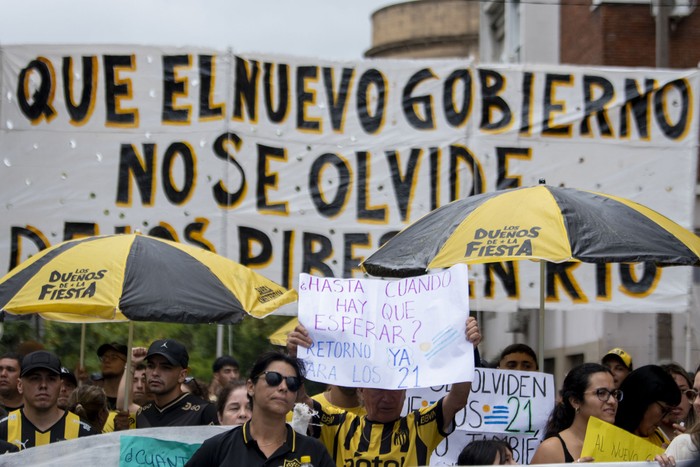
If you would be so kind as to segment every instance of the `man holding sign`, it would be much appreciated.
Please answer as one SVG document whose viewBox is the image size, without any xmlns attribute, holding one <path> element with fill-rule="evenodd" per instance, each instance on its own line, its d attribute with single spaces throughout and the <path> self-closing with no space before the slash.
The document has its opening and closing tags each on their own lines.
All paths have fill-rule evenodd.
<svg viewBox="0 0 700 467">
<path fill-rule="evenodd" d="M 482 340 L 474 317 L 464 318 L 468 299 L 466 266 L 459 265 L 439 274 L 395 281 L 318 278 L 304 275 L 300 278 L 299 318 L 301 324 L 288 336 L 287 345 L 291 354 L 305 358 L 308 378 L 329 383 L 358 386 L 368 414 L 361 416 L 346 412 L 328 413 L 301 390 L 298 399 L 317 411 L 312 423 L 318 424 L 313 434 L 321 439 L 338 466 L 373 465 L 378 466 L 427 465 L 434 449 L 454 428 L 454 415 L 467 405 L 474 370 L 473 347 Z M 441 399 L 401 417 L 407 387 L 416 387 L 453 383 L 450 392 Z"/>
</svg>

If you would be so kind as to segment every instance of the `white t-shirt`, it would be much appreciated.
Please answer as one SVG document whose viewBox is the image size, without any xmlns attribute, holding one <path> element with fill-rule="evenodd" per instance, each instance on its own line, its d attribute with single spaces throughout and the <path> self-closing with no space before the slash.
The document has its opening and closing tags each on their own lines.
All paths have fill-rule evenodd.
<svg viewBox="0 0 700 467">
<path fill-rule="evenodd" d="M 698 449 L 693 442 L 690 434 L 681 434 L 672 440 L 666 451 L 666 455 L 672 456 L 677 460 L 690 460 L 695 459 L 698 455 Z"/>
</svg>

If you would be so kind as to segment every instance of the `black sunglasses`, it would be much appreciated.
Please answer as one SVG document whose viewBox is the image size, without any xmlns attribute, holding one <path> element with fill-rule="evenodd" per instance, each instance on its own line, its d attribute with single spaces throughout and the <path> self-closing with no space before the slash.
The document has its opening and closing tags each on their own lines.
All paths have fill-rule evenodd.
<svg viewBox="0 0 700 467">
<path fill-rule="evenodd" d="M 299 377 L 295 376 L 291 376 L 283 377 L 279 372 L 273 371 L 265 371 L 258 375 L 258 377 L 263 376 L 265 377 L 265 381 L 269 386 L 274 387 L 279 386 L 282 382 L 284 380 L 288 389 L 293 392 L 296 392 L 300 388 L 302 383 Z"/>
</svg>

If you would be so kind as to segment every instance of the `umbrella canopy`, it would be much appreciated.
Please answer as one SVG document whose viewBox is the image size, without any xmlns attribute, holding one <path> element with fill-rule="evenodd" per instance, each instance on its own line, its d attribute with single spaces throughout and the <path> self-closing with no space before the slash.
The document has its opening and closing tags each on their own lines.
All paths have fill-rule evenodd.
<svg viewBox="0 0 700 467">
<path fill-rule="evenodd" d="M 298 318 L 295 317 L 291 319 L 282 326 L 267 337 L 272 345 L 286 347 L 287 338 L 288 334 L 292 332 L 299 324 Z"/>
<path fill-rule="evenodd" d="M 653 210 L 629 200 L 605 194 L 566 188 L 539 185 L 477 195 L 455 201 L 429 213 L 397 234 L 362 263 L 364 270 L 373 276 L 404 277 L 424 274 L 429 269 L 449 267 L 457 263 L 473 264 L 528 259 L 555 262 L 577 261 L 598 263 L 651 261 L 661 265 L 700 265 L 700 237 Z"/>
<path fill-rule="evenodd" d="M 512 189 L 478 195 L 455 201 L 431 212 L 400 232 L 360 264 L 364 270 L 374 276 L 405 277 L 425 274 L 428 269 L 449 267 L 457 263 L 476 264 L 527 259 L 540 261 L 540 290 L 538 354 L 539 366 L 543 368 L 544 346 L 545 261 L 556 262 L 576 261 L 597 263 L 618 262 L 654 262 L 660 265 L 700 265 L 700 237 L 653 210 L 632 201 L 610 195 L 567 188 L 542 185 Z"/>
<path fill-rule="evenodd" d="M 241 320 L 244 313 L 260 318 L 270 313 L 280 306 L 296 300 L 296 291 L 287 290 L 249 269 L 227 258 L 200 248 L 138 234 L 119 234 L 84 238 L 68 241 L 43 250 L 25 261 L 0 279 L 0 309 L 19 315 L 37 313 L 51 320 L 79 322 L 97 322 L 107 320 L 121 320 L 187 323 L 234 323 Z"/>
</svg>

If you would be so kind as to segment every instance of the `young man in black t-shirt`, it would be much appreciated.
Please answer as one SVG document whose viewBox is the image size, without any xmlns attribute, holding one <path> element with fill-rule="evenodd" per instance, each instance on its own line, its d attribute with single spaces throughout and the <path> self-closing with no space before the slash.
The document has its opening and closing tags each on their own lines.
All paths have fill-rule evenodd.
<svg viewBox="0 0 700 467">
<path fill-rule="evenodd" d="M 189 358 L 186 348 L 180 343 L 172 339 L 162 339 L 152 343 L 146 355 L 146 378 L 153 400 L 142 407 L 136 415 L 136 428 L 175 426 L 213 425 L 218 424 L 218 420 L 215 406 L 189 393 L 183 393 L 180 388 L 187 374 Z"/>
</svg>

